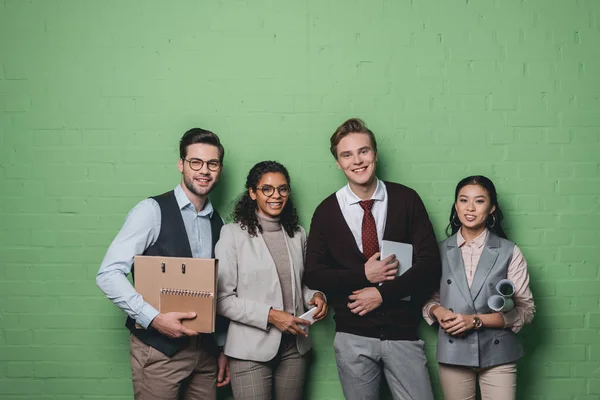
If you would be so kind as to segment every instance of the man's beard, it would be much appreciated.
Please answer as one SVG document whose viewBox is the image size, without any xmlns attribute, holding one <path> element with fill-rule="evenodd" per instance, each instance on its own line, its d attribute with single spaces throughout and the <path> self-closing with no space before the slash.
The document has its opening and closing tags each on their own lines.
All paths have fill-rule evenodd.
<svg viewBox="0 0 600 400">
<path fill-rule="evenodd" d="M 185 175 L 183 175 L 183 177 L 184 183 L 188 190 L 194 194 L 198 196 L 204 196 L 210 193 L 214 187 L 216 182 L 214 178 L 210 181 L 210 186 L 204 187 L 199 188 L 194 185 L 194 179 L 190 178 Z"/>
</svg>

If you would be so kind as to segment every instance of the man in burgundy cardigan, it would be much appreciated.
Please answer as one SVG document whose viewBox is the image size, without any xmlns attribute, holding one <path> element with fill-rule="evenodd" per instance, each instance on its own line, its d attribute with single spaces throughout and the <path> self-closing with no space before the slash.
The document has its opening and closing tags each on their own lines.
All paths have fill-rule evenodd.
<svg viewBox="0 0 600 400">
<path fill-rule="evenodd" d="M 433 400 L 422 342 L 418 336 L 418 328 L 421 318 L 421 307 L 438 287 L 441 274 L 440 258 L 435 236 L 423 202 L 414 190 L 396 183 L 380 181 L 376 176 L 377 145 L 374 135 L 360 119 L 351 119 L 341 124 L 331 138 L 331 151 L 339 168 L 343 171 L 349 184 L 327 198 L 317 207 L 313 216 L 307 246 L 307 255 L 304 279 L 308 287 L 324 292 L 335 311 L 336 331 L 334 346 L 339 375 L 345 398 L 359 400 L 379 398 L 380 379 L 383 371 L 394 399 Z M 396 278 L 398 263 L 394 255 L 379 260 L 382 239 L 413 244 L 413 265 L 407 272 Z"/>
</svg>

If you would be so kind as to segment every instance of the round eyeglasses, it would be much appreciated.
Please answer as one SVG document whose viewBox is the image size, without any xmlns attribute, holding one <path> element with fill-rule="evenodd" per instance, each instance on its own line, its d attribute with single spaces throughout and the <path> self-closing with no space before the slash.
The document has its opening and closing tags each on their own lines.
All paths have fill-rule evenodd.
<svg viewBox="0 0 600 400">
<path fill-rule="evenodd" d="M 270 197 L 275 193 L 275 190 L 277 190 L 280 196 L 283 197 L 288 197 L 290 194 L 291 190 L 290 186 L 286 185 L 283 185 L 276 188 L 275 187 L 271 185 L 265 184 L 265 185 L 258 187 L 257 186 L 257 190 L 261 190 L 261 191 L 265 196 Z"/>
<path fill-rule="evenodd" d="M 201 170 L 206 163 L 208 170 L 215 172 L 220 170 L 222 165 L 220 161 L 215 159 L 206 161 L 198 158 L 194 158 L 190 159 L 183 159 L 188 162 L 191 169 L 195 171 Z"/>
</svg>

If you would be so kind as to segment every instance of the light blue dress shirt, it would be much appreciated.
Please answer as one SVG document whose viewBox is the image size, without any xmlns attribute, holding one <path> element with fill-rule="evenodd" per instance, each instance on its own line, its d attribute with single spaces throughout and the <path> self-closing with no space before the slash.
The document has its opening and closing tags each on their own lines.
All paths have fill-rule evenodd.
<svg viewBox="0 0 600 400">
<path fill-rule="evenodd" d="M 114 304 L 125 312 L 141 326 L 147 328 L 159 312 L 149 304 L 144 301 L 142 297 L 134 288 L 126 276 L 131 272 L 134 256 L 143 254 L 147 248 L 154 244 L 158 238 L 161 227 L 161 212 L 158 203 L 152 199 L 145 199 L 138 203 L 129 213 L 126 218 L 123 226 L 110 246 L 101 264 L 96 280 L 98 286 Z M 208 199 L 203 209 L 198 213 L 180 185 L 173 190 L 183 218 L 193 257 L 198 258 L 212 258 L 212 239 L 210 218 L 215 210 Z"/>
</svg>

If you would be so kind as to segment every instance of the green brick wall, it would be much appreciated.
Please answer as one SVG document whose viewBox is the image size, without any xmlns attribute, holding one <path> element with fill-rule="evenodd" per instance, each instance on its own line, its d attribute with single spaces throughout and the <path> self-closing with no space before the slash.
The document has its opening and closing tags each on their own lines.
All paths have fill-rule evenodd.
<svg viewBox="0 0 600 400">
<path fill-rule="evenodd" d="M 593 0 L 349 0 L 322 1 L 256 0 L 180 1 L 0 0 L 0 399 L 131 399 L 132 395 L 124 317 L 96 288 L 94 279 L 102 257 L 129 209 L 140 199 L 173 188 L 179 179 L 176 167 L 178 138 L 191 126 L 207 127 L 220 134 L 226 147 L 226 166 L 222 183 L 212 199 L 227 214 L 251 164 L 264 159 L 277 159 L 289 167 L 303 225 L 307 227 L 315 205 L 345 182 L 328 152 L 328 137 L 339 123 L 351 116 L 363 117 L 380 138 L 380 177 L 405 183 L 421 193 L 441 240 L 456 181 L 470 174 L 487 174 L 497 183 L 510 237 L 521 246 L 529 263 L 532 289 L 539 309 L 533 325 L 521 331 L 528 355 L 519 363 L 519 399 L 588 400 L 600 398 L 600 32 L 600 3 Z M 333 322 L 329 319 L 313 329 L 316 350 L 307 389 L 309 399 L 342 399 L 332 352 Z M 437 398 L 441 399 L 434 358 L 434 330 L 423 327 Z"/>
</svg>

